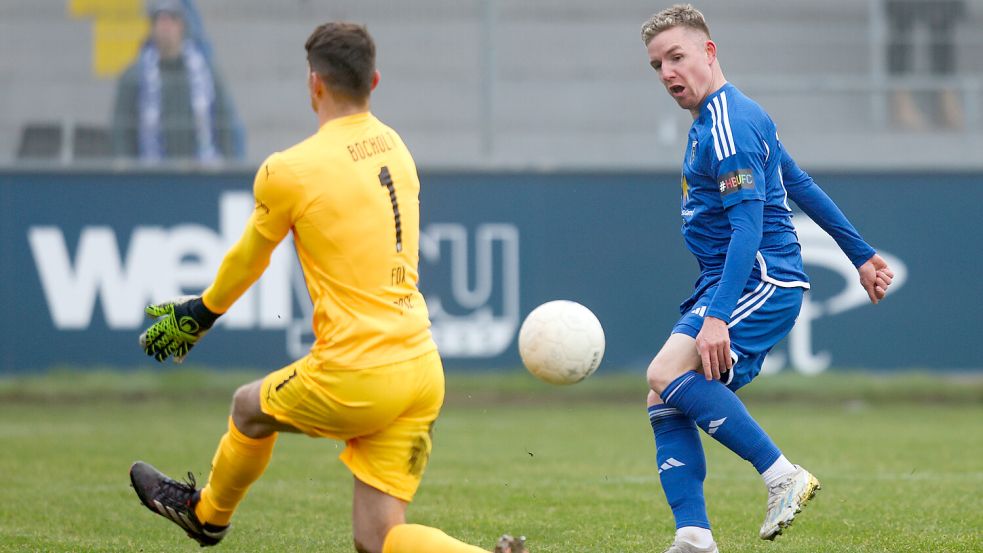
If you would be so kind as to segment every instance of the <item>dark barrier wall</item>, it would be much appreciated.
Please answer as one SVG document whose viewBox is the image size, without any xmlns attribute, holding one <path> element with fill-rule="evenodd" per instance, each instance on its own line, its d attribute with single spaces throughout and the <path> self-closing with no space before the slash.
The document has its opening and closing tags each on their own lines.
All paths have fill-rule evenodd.
<svg viewBox="0 0 983 553">
<path fill-rule="evenodd" d="M 516 366 L 519 362 L 515 344 L 521 318 L 539 303 L 560 298 L 576 300 L 590 307 L 603 323 L 608 341 L 602 370 L 644 370 L 678 315 L 677 303 L 688 296 L 698 268 L 680 241 L 678 176 L 665 174 L 424 173 L 422 199 L 421 284 L 432 313 L 435 335 L 450 369 Z M 239 235 L 252 206 L 250 174 L 16 173 L 0 173 L 0 373 L 32 371 L 59 365 L 131 367 L 148 363 L 136 343 L 145 324 L 141 309 L 147 302 L 202 290 L 210 281 L 226 249 Z M 976 338 L 983 325 L 983 294 L 977 280 L 983 269 L 976 212 L 983 203 L 983 184 L 979 175 L 934 174 L 834 175 L 817 177 L 871 243 L 894 263 L 898 275 L 893 293 L 880 306 L 870 307 L 849 262 L 804 215 L 795 217 L 813 286 L 794 332 L 770 356 L 769 372 L 788 367 L 816 373 L 831 367 L 981 369 L 983 357 Z M 270 369 L 286 364 L 310 346 L 309 301 L 289 243 L 279 248 L 267 273 L 190 356 L 196 364 Z"/>
</svg>

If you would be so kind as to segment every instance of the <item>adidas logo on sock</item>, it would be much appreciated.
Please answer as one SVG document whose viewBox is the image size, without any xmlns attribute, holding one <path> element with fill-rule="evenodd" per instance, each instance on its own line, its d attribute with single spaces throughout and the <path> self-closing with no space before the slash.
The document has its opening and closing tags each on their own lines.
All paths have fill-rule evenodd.
<svg viewBox="0 0 983 553">
<path fill-rule="evenodd" d="M 670 457 L 665 462 L 660 465 L 658 473 L 660 474 L 664 471 L 676 467 L 685 466 L 685 464 L 675 459 Z"/>
<path fill-rule="evenodd" d="M 712 435 L 723 425 L 727 418 L 726 417 L 719 419 L 710 421 L 707 431 L 708 435 Z"/>
</svg>

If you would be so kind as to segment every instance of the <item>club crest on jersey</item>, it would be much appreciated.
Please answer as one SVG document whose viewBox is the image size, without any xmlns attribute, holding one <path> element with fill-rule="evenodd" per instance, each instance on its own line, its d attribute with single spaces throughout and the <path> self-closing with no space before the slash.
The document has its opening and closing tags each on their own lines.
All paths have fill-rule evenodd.
<svg viewBox="0 0 983 553">
<path fill-rule="evenodd" d="M 755 187 L 753 179 L 753 175 L 751 171 L 746 169 L 737 169 L 739 170 L 727 173 L 720 178 L 719 183 L 719 190 L 722 196 L 726 196 L 736 192 L 741 189 L 750 190 L 754 190 Z"/>
</svg>

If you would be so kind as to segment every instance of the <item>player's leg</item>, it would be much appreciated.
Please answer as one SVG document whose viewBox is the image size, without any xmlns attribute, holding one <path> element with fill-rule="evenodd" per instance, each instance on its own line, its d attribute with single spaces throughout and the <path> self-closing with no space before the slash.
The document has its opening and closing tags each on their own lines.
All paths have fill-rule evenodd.
<svg viewBox="0 0 983 553">
<path fill-rule="evenodd" d="M 760 473 L 768 491 L 768 497 L 766 515 L 760 531 L 760 538 L 765 539 L 774 539 L 790 524 L 801 509 L 813 496 L 820 487 L 819 481 L 805 469 L 793 464 L 782 453 L 770 466 Z M 742 351 L 737 365 L 730 375 L 733 379 L 729 387 L 734 390 L 754 378 L 746 373 L 749 367 L 756 375 L 765 357 L 764 353 L 747 353 Z"/>
<path fill-rule="evenodd" d="M 665 366 L 657 356 L 649 367 L 647 375 L 651 389 L 658 394 L 665 404 L 676 409 L 694 421 L 702 429 L 738 455 L 752 463 L 762 473 L 781 456 L 780 450 L 751 416 L 737 396 L 720 381 L 707 381 L 701 372 L 687 371 L 680 375 L 677 367 Z M 698 357 L 695 339 L 686 334 L 676 332 L 668 340 L 666 346 L 685 350 Z"/>
<path fill-rule="evenodd" d="M 354 482 L 352 523 L 355 547 L 359 553 L 370 553 L 382 551 L 386 537 L 392 528 L 405 524 L 405 514 L 407 503 L 397 498 L 384 493 L 366 484 L 355 477 Z"/>
<path fill-rule="evenodd" d="M 676 540 L 673 546 L 678 551 L 687 546 L 694 551 L 714 552 L 716 548 L 712 536 L 704 498 L 703 485 L 706 474 L 706 465 L 704 453 L 697 428 L 693 420 L 674 407 L 666 405 L 655 392 L 650 391 L 647 398 L 648 414 L 655 438 L 660 481 L 676 522 Z M 697 369 L 700 364 L 700 357 L 671 336 L 653 362 L 684 374 Z"/>
<path fill-rule="evenodd" d="M 454 553 L 487 553 L 486 550 L 463 543 L 449 536 L 439 529 L 416 524 L 405 524 L 406 502 L 384 493 L 354 478 L 353 527 L 356 550 L 360 553 L 375 553 L 436 551 Z M 494 551 L 498 553 L 524 553 L 523 540 L 504 536 L 499 541 Z"/>
<path fill-rule="evenodd" d="M 679 319 L 664 347 L 648 367 L 647 376 L 650 387 L 666 405 L 677 409 L 690 418 L 706 433 L 752 464 L 762 474 L 782 456 L 777 447 L 749 413 L 734 392 L 718 380 L 707 381 L 700 369 L 701 363 L 695 339 L 703 325 L 703 311 L 717 290 L 712 287 L 694 302 L 691 309 Z M 793 324 L 801 303 L 801 290 L 789 291 L 764 283 L 749 283 L 747 292 L 738 303 L 734 312 L 739 315 L 729 325 L 732 354 L 735 364 L 726 376 L 735 389 L 755 376 L 760 366 L 750 367 L 737 357 L 737 351 L 757 351 L 763 354 L 787 333 Z M 748 341 L 755 346 L 763 340 L 774 340 L 757 349 L 748 347 Z M 781 334 L 773 330 L 779 322 Z"/>
<path fill-rule="evenodd" d="M 361 553 L 417 553 L 427 551 L 439 551 L 449 553 L 478 553 L 486 550 L 456 540 L 438 529 L 416 524 L 405 524 L 405 509 L 417 490 L 429 460 L 432 447 L 432 426 L 438 415 L 443 401 L 444 389 L 443 372 L 439 357 L 435 352 L 420 358 L 382 368 L 377 379 L 363 378 L 361 385 L 367 388 L 378 387 L 386 397 L 412 397 L 412 403 L 384 428 L 374 433 L 349 439 L 341 458 L 355 476 L 353 503 L 353 530 L 356 549 Z M 496 550 L 505 553 L 525 553 L 520 539 L 500 544 Z"/>
<path fill-rule="evenodd" d="M 130 468 L 131 482 L 139 498 L 150 509 L 175 523 L 202 545 L 215 545 L 226 536 L 232 514 L 250 486 L 264 471 L 269 461 L 278 431 L 296 431 L 292 428 L 261 412 L 259 398 L 263 380 L 242 386 L 234 395 L 228 430 L 221 439 L 212 462 L 212 470 L 205 488 L 198 491 L 193 474 L 189 473 L 188 482 L 176 482 L 148 464 L 139 461 Z"/>
<path fill-rule="evenodd" d="M 356 550 L 361 553 L 416 551 L 465 552 L 477 552 L 486 553 L 485 550 L 462 543 L 438 529 L 420 525 L 405 523 L 405 512 L 407 503 L 384 493 L 354 478 L 353 526 Z M 524 553 L 524 538 L 515 538 L 507 535 L 500 538 L 494 550 L 497 553 Z"/>
<path fill-rule="evenodd" d="M 356 476 L 354 480 L 353 511 L 353 536 L 356 550 L 360 553 L 409 553 L 425 551 L 437 551 L 451 553 L 488 553 L 484 549 L 464 543 L 435 528 L 417 524 L 406 524 L 405 519 L 406 501 L 387 494 L 363 482 Z M 514 553 L 520 553 L 522 549 L 517 549 Z"/>
<path fill-rule="evenodd" d="M 733 391 L 746 384 L 756 376 L 767 352 L 789 332 L 799 311 L 803 290 L 796 288 L 789 289 L 766 285 L 759 295 L 748 293 L 745 306 L 739 303 L 736 312 L 742 315 L 730 323 L 732 349 L 736 364 L 727 376 L 728 386 L 718 381 L 707 381 L 701 374 L 691 373 L 678 375 L 678 371 L 658 364 L 658 357 L 649 368 L 649 384 L 666 404 L 678 409 L 694 420 L 701 429 L 753 465 L 769 486 L 769 508 L 761 533 L 762 539 L 774 539 L 819 487 L 818 481 L 811 475 L 790 463 L 771 439 L 751 416 Z M 682 317 L 674 330 L 678 345 L 696 352 L 695 337 L 703 324 L 698 309 Z"/>
<path fill-rule="evenodd" d="M 201 500 L 196 504 L 195 512 L 200 520 L 219 526 L 228 526 L 235 510 L 252 484 L 264 473 L 272 454 L 278 431 L 299 432 L 294 427 L 280 422 L 262 411 L 260 398 L 264 388 L 274 387 L 288 381 L 297 369 L 292 365 L 273 373 L 264 378 L 240 387 L 234 395 L 228 430 L 221 439 L 212 461 L 212 466 L 207 485 L 201 492 Z"/>
<path fill-rule="evenodd" d="M 758 374 L 767 354 L 792 328 L 800 309 L 804 292 L 798 288 L 776 288 L 773 292 L 769 292 L 764 303 L 755 305 L 746 315 L 731 323 L 732 347 L 737 355 L 736 365 L 728 376 L 727 387 L 735 391 L 752 381 Z M 808 502 L 820 487 L 819 481 L 806 470 L 789 462 L 784 455 L 780 455 L 773 463 L 760 473 L 768 491 L 767 511 L 760 532 L 761 539 L 774 539 L 794 520 L 795 516 Z"/>
</svg>

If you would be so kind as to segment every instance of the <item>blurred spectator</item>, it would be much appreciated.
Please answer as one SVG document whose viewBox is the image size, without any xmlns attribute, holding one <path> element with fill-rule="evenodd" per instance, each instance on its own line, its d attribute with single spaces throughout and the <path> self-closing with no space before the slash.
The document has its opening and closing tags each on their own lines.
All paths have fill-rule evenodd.
<svg viewBox="0 0 983 553">
<path fill-rule="evenodd" d="M 148 12 L 151 21 L 151 33 L 141 50 L 137 61 L 126 70 L 119 81 L 112 124 L 113 146 L 115 155 L 153 162 L 165 159 L 194 159 L 204 163 L 241 158 L 242 154 L 239 126 L 231 101 L 201 42 L 187 36 L 186 30 L 189 13 L 182 0 L 151 0 Z"/>
<path fill-rule="evenodd" d="M 961 101 L 951 82 L 945 82 L 953 77 L 956 69 L 955 26 L 965 13 L 965 0 L 886 0 L 886 13 L 889 25 L 889 33 L 887 47 L 888 71 L 893 78 L 919 73 L 915 70 L 915 48 L 918 26 L 923 25 L 928 34 L 927 55 L 930 75 L 943 81 L 936 83 L 939 87 L 926 96 L 934 98 L 935 102 L 928 101 L 924 109 L 911 90 L 901 85 L 893 90 L 892 99 L 895 122 L 903 127 L 915 130 L 928 128 L 930 119 L 947 128 L 961 128 L 963 121 Z"/>
</svg>

